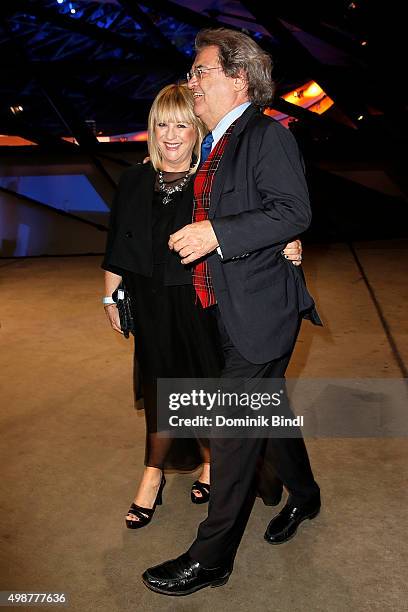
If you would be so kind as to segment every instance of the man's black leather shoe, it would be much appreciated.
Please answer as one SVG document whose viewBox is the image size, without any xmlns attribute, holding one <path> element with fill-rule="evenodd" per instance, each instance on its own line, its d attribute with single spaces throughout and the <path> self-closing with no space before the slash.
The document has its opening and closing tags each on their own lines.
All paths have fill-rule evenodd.
<svg viewBox="0 0 408 612">
<path fill-rule="evenodd" d="M 215 587 L 224 585 L 228 580 L 232 569 L 228 566 L 222 566 L 215 568 L 204 568 L 199 562 L 193 561 L 187 553 L 185 553 L 177 558 L 148 569 L 144 572 L 142 578 L 145 585 L 150 589 L 155 592 L 167 595 L 178 596 L 187 595 L 206 587 Z"/>
<path fill-rule="evenodd" d="M 289 500 L 279 514 L 273 518 L 269 524 L 264 536 L 265 540 L 272 544 L 280 544 L 288 541 L 295 535 L 298 527 L 303 520 L 316 518 L 320 510 L 320 497 L 318 496 L 309 502 L 302 505 L 297 506 Z"/>
</svg>

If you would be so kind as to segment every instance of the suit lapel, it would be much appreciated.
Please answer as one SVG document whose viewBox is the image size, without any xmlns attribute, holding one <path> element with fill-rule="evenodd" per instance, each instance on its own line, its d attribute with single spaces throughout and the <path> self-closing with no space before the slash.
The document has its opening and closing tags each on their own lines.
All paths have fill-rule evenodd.
<svg viewBox="0 0 408 612">
<path fill-rule="evenodd" d="M 219 201 L 228 170 L 231 166 L 239 140 L 233 131 L 227 143 L 216 172 L 214 178 L 211 191 L 209 213 L 209 217 L 210 219 L 214 217 L 215 211 Z"/>
<path fill-rule="evenodd" d="M 227 143 L 214 178 L 211 192 L 209 214 L 210 219 L 214 217 L 215 211 L 219 201 L 227 174 L 231 167 L 237 147 L 239 143 L 240 136 L 253 116 L 258 112 L 255 106 L 250 105 L 239 118 L 235 126 Z"/>
</svg>

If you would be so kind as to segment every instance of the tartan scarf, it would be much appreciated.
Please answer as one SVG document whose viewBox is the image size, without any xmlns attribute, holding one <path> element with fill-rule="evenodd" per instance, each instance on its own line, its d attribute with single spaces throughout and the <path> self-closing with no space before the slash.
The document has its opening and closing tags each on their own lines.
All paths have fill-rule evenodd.
<svg viewBox="0 0 408 612">
<path fill-rule="evenodd" d="M 213 181 L 227 143 L 235 125 L 235 121 L 228 128 L 216 145 L 202 166 L 197 171 L 194 183 L 194 196 L 192 221 L 197 222 L 207 220 L 209 211 L 211 194 Z M 193 267 L 192 279 L 196 295 L 204 309 L 217 303 L 216 300 L 210 272 L 207 259 L 202 259 Z"/>
</svg>

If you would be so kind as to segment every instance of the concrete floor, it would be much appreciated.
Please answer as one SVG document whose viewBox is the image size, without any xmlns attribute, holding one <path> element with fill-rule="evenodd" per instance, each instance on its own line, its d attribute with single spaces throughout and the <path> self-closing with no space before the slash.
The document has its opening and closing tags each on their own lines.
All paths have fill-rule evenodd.
<svg viewBox="0 0 408 612">
<path fill-rule="evenodd" d="M 194 538 L 197 525 L 204 517 L 207 509 L 189 503 L 189 490 L 195 475 L 170 474 L 162 505 L 149 526 L 141 531 L 126 530 L 123 519 L 142 469 L 144 438 L 144 415 L 134 412 L 131 382 L 132 344 L 109 330 L 99 299 L 103 289 L 98 257 L 0 260 L 1 290 L 1 333 L 0 373 L 2 385 L 1 434 L 1 577 L 0 590 L 66 592 L 70 611 L 206 611 L 346 612 L 408 610 L 407 490 L 406 485 L 408 447 L 406 439 L 308 439 L 312 464 L 322 489 L 323 507 L 319 518 L 302 525 L 295 540 L 275 548 L 263 542 L 263 532 L 274 511 L 257 501 L 237 557 L 234 573 L 225 588 L 206 589 L 187 598 L 164 598 L 145 589 L 139 576 L 146 567 L 182 553 Z M 305 266 L 310 289 L 316 298 L 326 327 L 320 329 L 304 324 L 288 376 L 352 378 L 401 378 L 401 369 L 349 248 L 343 244 L 306 247 Z M 406 271 L 407 241 L 356 244 L 356 251 L 376 295 L 402 363 L 408 366 L 408 284 Z"/>
</svg>

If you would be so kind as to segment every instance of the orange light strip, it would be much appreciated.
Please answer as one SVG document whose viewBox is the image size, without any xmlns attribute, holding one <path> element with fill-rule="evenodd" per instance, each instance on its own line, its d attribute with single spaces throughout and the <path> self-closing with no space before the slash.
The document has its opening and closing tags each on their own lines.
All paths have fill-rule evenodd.
<svg viewBox="0 0 408 612">
<path fill-rule="evenodd" d="M 282 97 L 285 101 L 315 113 L 322 114 L 328 110 L 334 103 L 333 101 L 315 81 L 310 81 L 294 90 L 283 95 Z M 265 114 L 274 118 L 285 125 L 287 125 L 289 119 L 289 115 L 280 112 L 273 109 L 266 109 Z"/>
<path fill-rule="evenodd" d="M 0 146 L 36 146 L 36 143 L 20 137 L 18 136 L 14 136 L 4 135 L 0 134 Z"/>
</svg>

